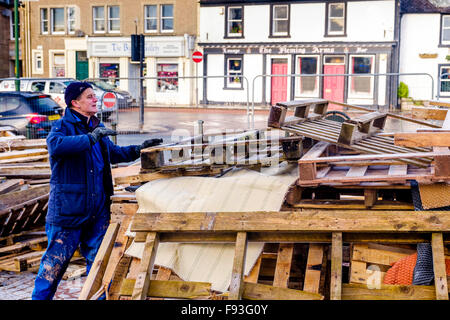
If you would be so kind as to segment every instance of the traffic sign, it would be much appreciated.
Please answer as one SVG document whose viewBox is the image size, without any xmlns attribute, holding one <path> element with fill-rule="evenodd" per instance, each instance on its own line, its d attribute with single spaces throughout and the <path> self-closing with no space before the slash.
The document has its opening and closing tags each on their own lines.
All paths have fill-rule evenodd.
<svg viewBox="0 0 450 320">
<path fill-rule="evenodd" d="M 104 103 L 105 107 L 110 108 L 114 107 L 114 106 L 116 103 L 116 95 L 112 92 L 106 92 L 103 96 L 103 105 Z"/>
<path fill-rule="evenodd" d="M 195 51 L 194 53 L 193 51 L 192 58 L 195 63 L 198 63 L 202 61 L 203 59 L 203 54 L 201 52 L 197 51 Z"/>
</svg>

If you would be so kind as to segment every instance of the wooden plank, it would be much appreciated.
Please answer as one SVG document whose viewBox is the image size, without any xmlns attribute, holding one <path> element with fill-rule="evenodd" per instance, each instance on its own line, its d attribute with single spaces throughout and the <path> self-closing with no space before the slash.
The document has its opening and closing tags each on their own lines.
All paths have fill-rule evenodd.
<svg viewBox="0 0 450 320">
<path fill-rule="evenodd" d="M 305 160 L 318 158 L 319 157 L 325 152 L 330 144 L 326 142 L 321 141 L 317 143 L 312 147 L 303 155 L 301 159 Z M 300 179 L 303 180 L 310 180 L 315 178 L 316 176 L 316 166 L 313 164 L 303 164 L 303 162 L 299 164 L 299 171 Z"/>
<path fill-rule="evenodd" d="M 280 243 L 279 247 L 276 265 L 275 270 L 273 286 L 276 287 L 281 287 L 286 288 L 288 287 L 290 272 L 292 261 L 294 247 L 294 243 Z"/>
<path fill-rule="evenodd" d="M 367 277 L 368 279 L 367 270 L 367 264 L 366 262 L 356 261 L 351 261 L 350 270 L 350 283 L 355 283 L 366 284 L 367 286 Z"/>
<path fill-rule="evenodd" d="M 230 285 L 229 292 L 229 300 L 241 300 L 244 289 L 243 282 L 244 284 L 244 274 L 245 262 L 247 247 L 247 232 L 238 232 L 236 237 L 235 252 Z"/>
<path fill-rule="evenodd" d="M 159 243 L 159 237 L 158 233 L 154 232 L 149 232 L 146 237 L 144 252 L 139 267 L 139 271 L 137 275 L 132 297 L 133 300 L 145 300 L 147 293 L 149 289 L 150 282 L 150 278 L 152 274 L 157 250 Z"/>
<path fill-rule="evenodd" d="M 391 176 L 405 176 L 407 175 L 408 167 L 407 165 L 390 165 L 389 168 L 388 175 Z"/>
<path fill-rule="evenodd" d="M 342 263 L 343 251 L 342 232 L 333 232 L 332 237 L 331 265 L 331 272 L 330 295 L 330 300 L 341 300 L 342 282 Z"/>
<path fill-rule="evenodd" d="M 245 282 L 244 287 L 242 298 L 248 300 L 322 300 L 325 298 L 321 295 L 316 293 L 312 293 L 299 290 L 285 288 L 275 287 L 268 285 L 251 283 Z"/>
<path fill-rule="evenodd" d="M 250 283 L 257 283 L 258 281 L 260 269 L 261 269 L 262 255 L 260 255 L 255 264 L 248 275 L 244 277 L 244 281 Z"/>
<path fill-rule="evenodd" d="M 307 292 L 319 293 L 321 276 L 321 269 L 323 261 L 324 253 L 324 246 L 319 244 L 310 244 L 309 246 L 307 262 L 305 274 L 303 290 Z"/>
<path fill-rule="evenodd" d="M 449 300 L 447 277 L 446 272 L 445 257 L 444 252 L 443 237 L 442 233 L 432 233 L 432 237 L 431 241 L 433 256 L 433 266 L 435 283 L 436 297 L 437 300 Z"/>
<path fill-rule="evenodd" d="M 342 300 L 434 300 L 436 297 L 434 286 L 422 286 L 390 285 L 381 284 L 379 288 L 370 288 L 365 284 L 343 284 L 342 291 Z"/>
<path fill-rule="evenodd" d="M 120 226 L 116 223 L 111 223 L 106 232 L 93 263 L 85 282 L 79 296 L 79 300 L 89 300 L 100 288 L 101 290 L 103 276 L 108 263 L 111 252 Z"/>
<path fill-rule="evenodd" d="M 426 120 L 444 120 L 447 114 L 448 110 L 448 109 L 443 108 L 429 107 L 424 107 L 416 106 L 412 108 L 411 112 L 411 116 L 414 118 Z"/>
<path fill-rule="evenodd" d="M 420 133 L 396 133 L 394 136 L 394 141 L 395 145 L 401 146 L 412 147 L 431 147 L 435 146 L 444 147 L 450 147 L 450 132 L 422 132 Z"/>
<path fill-rule="evenodd" d="M 133 218 L 131 232 L 146 232 L 150 231 L 169 232 L 188 232 L 203 232 L 207 231 L 224 232 L 276 232 L 291 231 L 300 232 L 304 231 L 325 232 L 427 232 L 447 232 L 450 224 L 450 211 L 418 211 L 348 210 L 310 210 L 304 209 L 300 211 L 245 212 L 227 212 L 207 213 L 203 212 L 163 213 L 138 213 Z"/>
<path fill-rule="evenodd" d="M 378 199 L 378 191 L 375 189 L 364 189 L 364 203 L 366 208 L 370 208 L 370 207 L 374 206 Z"/>
<path fill-rule="evenodd" d="M 366 244 L 354 244 L 353 247 L 352 260 L 364 262 L 369 263 L 382 264 L 380 265 L 391 266 L 395 262 L 412 254 L 416 252 L 415 250 L 395 250 L 395 248 L 389 248 L 387 245 L 380 249 L 373 248 Z"/>
<path fill-rule="evenodd" d="M 350 168 L 346 174 L 346 177 L 363 177 L 367 171 L 368 167 L 369 166 L 353 166 L 355 167 L 350 167 Z"/>
<path fill-rule="evenodd" d="M 182 281 L 170 280 L 149 280 L 148 290 L 146 292 L 145 297 L 177 298 L 178 299 L 192 299 L 202 297 L 206 297 L 211 295 L 211 283 L 203 282 Z M 131 296 L 135 287 L 136 280 L 132 279 L 124 279 L 120 291 L 120 295 L 125 296 Z"/>
<path fill-rule="evenodd" d="M 14 190 L 18 188 L 24 184 L 24 180 L 22 179 L 9 179 L 4 182 L 0 183 L 0 194 L 4 194 Z"/>
<path fill-rule="evenodd" d="M 0 155 L 0 160 L 12 159 L 17 158 L 29 157 L 43 155 L 49 154 L 48 153 L 47 149 L 41 149 L 43 148 L 39 149 L 35 149 L 25 150 L 13 151 L 1 152 Z"/>
<path fill-rule="evenodd" d="M 12 245 L 3 247 L 0 248 L 0 252 L 1 254 L 9 252 L 15 252 L 19 250 L 21 250 L 28 247 L 32 247 L 39 244 L 48 242 L 47 241 L 47 237 L 46 236 L 33 239 L 21 241 Z"/>
</svg>

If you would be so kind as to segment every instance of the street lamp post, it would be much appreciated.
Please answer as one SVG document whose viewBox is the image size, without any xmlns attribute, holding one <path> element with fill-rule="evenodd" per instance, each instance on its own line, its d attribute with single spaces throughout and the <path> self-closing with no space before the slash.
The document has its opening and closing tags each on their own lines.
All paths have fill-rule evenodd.
<svg viewBox="0 0 450 320">
<path fill-rule="evenodd" d="M 15 76 L 16 78 L 15 83 L 16 91 L 20 91 L 20 74 L 19 53 L 19 31 L 18 10 L 18 1 L 20 0 L 14 0 L 14 23 L 15 43 Z"/>
</svg>

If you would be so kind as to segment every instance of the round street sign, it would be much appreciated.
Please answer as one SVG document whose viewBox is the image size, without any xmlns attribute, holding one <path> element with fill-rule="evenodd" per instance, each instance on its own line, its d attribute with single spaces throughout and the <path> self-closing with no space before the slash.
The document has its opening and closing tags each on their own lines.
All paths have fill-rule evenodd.
<svg viewBox="0 0 450 320">
<path fill-rule="evenodd" d="M 116 101 L 116 95 L 112 92 L 106 92 L 103 96 L 103 103 L 107 108 L 111 108 L 115 105 Z"/>
<path fill-rule="evenodd" d="M 194 53 L 193 51 L 192 58 L 195 63 L 198 63 L 202 61 L 203 59 L 203 54 L 201 52 L 197 51 L 195 51 Z"/>
</svg>

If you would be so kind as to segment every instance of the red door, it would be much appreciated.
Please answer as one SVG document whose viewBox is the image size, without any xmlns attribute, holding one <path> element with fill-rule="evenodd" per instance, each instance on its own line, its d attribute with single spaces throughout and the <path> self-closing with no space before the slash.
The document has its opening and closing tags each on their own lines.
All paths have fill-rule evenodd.
<svg viewBox="0 0 450 320">
<path fill-rule="evenodd" d="M 287 101 L 287 77 L 271 77 L 271 105 L 274 105 L 278 102 L 283 102 Z M 288 67 L 287 61 L 281 61 L 272 61 L 272 75 L 287 75 L 287 71 Z"/>
<path fill-rule="evenodd" d="M 323 85 L 323 99 L 330 100 L 340 102 L 344 102 L 344 76 L 324 76 Z M 324 65 L 324 74 L 345 74 L 345 65 Z M 340 106 L 332 104 L 328 104 L 328 110 L 341 110 L 344 109 Z"/>
</svg>

